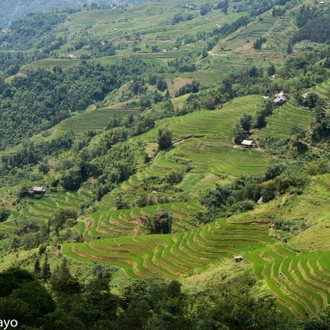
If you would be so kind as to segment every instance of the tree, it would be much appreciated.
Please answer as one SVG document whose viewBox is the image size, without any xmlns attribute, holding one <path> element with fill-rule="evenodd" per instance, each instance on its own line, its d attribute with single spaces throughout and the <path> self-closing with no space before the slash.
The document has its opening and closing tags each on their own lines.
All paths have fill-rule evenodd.
<svg viewBox="0 0 330 330">
<path fill-rule="evenodd" d="M 63 174 L 62 178 L 61 183 L 64 189 L 69 190 L 69 191 L 78 189 L 83 180 L 80 167 L 76 166 L 75 166 L 72 168 L 64 174 Z"/>
<path fill-rule="evenodd" d="M 81 309 L 80 315 L 80 319 L 85 323 L 86 328 L 92 328 L 96 329 L 97 324 L 99 329 L 103 329 L 102 325 L 105 322 L 110 324 L 116 320 L 117 316 L 117 310 L 119 306 L 119 301 L 118 297 L 114 295 L 110 292 L 109 283 L 108 278 L 98 278 L 90 281 L 85 287 L 82 293 L 82 297 L 83 305 Z M 110 327 L 108 328 L 112 329 L 115 327 Z"/>
<path fill-rule="evenodd" d="M 223 8 L 221 9 L 222 13 L 224 13 L 226 16 L 228 13 L 228 6 L 229 6 L 228 2 L 229 2 L 228 0 L 224 0 L 223 3 Z"/>
<path fill-rule="evenodd" d="M 18 268 L 12 268 L 0 273 L 0 319 L 15 319 L 19 324 L 25 328 L 34 329 L 41 327 L 43 317 L 55 310 L 55 305 L 51 296 L 44 287 L 37 281 L 33 275 L 26 271 Z"/>
<path fill-rule="evenodd" d="M 151 234 L 166 234 L 171 232 L 172 222 L 172 218 L 166 210 L 162 209 L 160 209 L 151 217 L 146 216 L 143 220 L 145 224 L 148 228 Z"/>
<path fill-rule="evenodd" d="M 253 47 L 254 49 L 259 50 L 261 49 L 263 43 L 267 41 L 266 38 L 262 37 L 260 37 L 256 40 L 255 41 Z"/>
<path fill-rule="evenodd" d="M 169 148 L 171 145 L 172 147 L 172 135 L 170 131 L 166 128 L 159 128 L 157 134 L 157 141 L 159 149 L 162 150 Z"/>
<path fill-rule="evenodd" d="M 62 298 L 68 297 L 73 294 L 79 293 L 81 292 L 81 288 L 79 283 L 77 279 L 74 278 L 71 274 L 67 263 L 67 259 L 63 257 L 62 263 L 60 266 L 55 269 L 51 281 L 52 288 L 58 298 Z"/>
<path fill-rule="evenodd" d="M 126 202 L 123 197 L 123 194 L 121 193 L 119 193 L 115 199 L 115 205 L 118 211 L 120 209 L 128 208 L 128 206 Z"/>
<path fill-rule="evenodd" d="M 274 64 L 272 63 L 267 69 L 267 73 L 269 76 L 273 76 L 276 72 L 276 68 Z"/>
<path fill-rule="evenodd" d="M 165 80 L 163 79 L 165 78 L 159 78 L 157 81 L 157 86 L 158 90 L 162 91 L 162 92 L 166 90 L 167 88 L 167 84 Z"/>
<path fill-rule="evenodd" d="M 255 128 L 262 128 L 266 126 L 266 120 L 263 112 L 262 111 L 258 111 L 255 116 L 255 122 L 253 126 Z"/>
<path fill-rule="evenodd" d="M 308 93 L 307 98 L 307 103 L 309 108 L 314 108 L 316 105 L 319 98 L 319 97 L 316 93 L 312 92 L 310 93 Z"/>
<path fill-rule="evenodd" d="M 202 58 L 206 58 L 208 56 L 208 52 L 206 48 L 204 47 L 202 51 Z"/>
<path fill-rule="evenodd" d="M 181 283 L 180 283 L 176 280 L 172 280 L 169 285 L 168 288 L 168 295 L 173 298 L 175 297 L 179 297 L 181 294 Z"/>
<path fill-rule="evenodd" d="M 181 13 L 177 13 L 177 15 L 176 13 L 172 20 L 172 25 L 174 25 L 184 20 L 183 17 Z"/>
<path fill-rule="evenodd" d="M 252 121 L 252 117 L 251 115 L 243 114 L 240 119 L 240 125 L 245 131 L 249 131 L 251 128 Z"/>
<path fill-rule="evenodd" d="M 266 169 L 265 176 L 265 180 L 269 180 L 273 179 L 277 176 L 281 174 L 284 170 L 285 168 L 283 164 L 270 164 Z"/>
<path fill-rule="evenodd" d="M 262 188 L 261 192 L 263 200 L 263 202 L 267 202 L 275 198 L 275 194 L 277 190 L 277 186 L 275 182 L 272 180 L 265 182 L 262 185 L 261 190 Z"/>
<path fill-rule="evenodd" d="M 203 5 L 201 5 L 200 11 L 200 15 L 203 16 L 207 14 L 210 10 L 210 6 L 207 4 Z"/>
<path fill-rule="evenodd" d="M 34 270 L 33 272 L 36 278 L 39 278 L 40 276 L 41 270 L 39 258 L 37 258 L 34 264 Z"/>
<path fill-rule="evenodd" d="M 145 194 L 141 194 L 139 198 L 138 197 L 136 204 L 137 202 L 137 206 L 141 207 L 145 207 L 147 204 L 147 195 Z"/>
<path fill-rule="evenodd" d="M 301 140 L 305 137 L 305 133 L 306 134 L 304 129 L 296 124 L 293 126 L 292 127 L 290 131 L 290 134 L 294 136 L 295 141 L 297 141 Z"/>
<path fill-rule="evenodd" d="M 50 266 L 48 262 L 48 258 L 46 254 L 45 256 L 44 263 L 43 263 L 41 271 L 41 279 L 46 282 L 47 281 L 48 281 L 51 276 Z"/>
<path fill-rule="evenodd" d="M 18 196 L 20 199 L 26 197 L 30 196 L 30 192 L 28 188 L 25 186 L 23 186 L 20 190 L 18 194 Z"/>
<path fill-rule="evenodd" d="M 250 131 L 252 124 L 252 117 L 251 115 L 243 114 L 240 119 L 239 123 L 237 123 L 235 128 L 233 132 L 234 136 L 234 139 L 235 143 L 240 143 L 250 135 Z"/>
<path fill-rule="evenodd" d="M 76 211 L 76 210 L 69 208 L 59 208 L 58 210 L 52 218 L 52 222 L 54 225 L 56 231 L 60 230 L 68 219 L 73 219 L 74 221 L 77 220 L 78 215 Z"/>
<path fill-rule="evenodd" d="M 1 210 L 0 208 L 0 222 L 3 222 L 7 220 L 10 215 L 10 211 L 6 209 L 2 208 Z"/>
<path fill-rule="evenodd" d="M 112 276 L 112 273 L 109 265 L 105 263 L 103 264 L 97 263 L 99 262 L 94 262 L 94 264 L 92 270 L 93 275 L 98 279 L 107 279 L 107 281 L 110 281 Z"/>
</svg>

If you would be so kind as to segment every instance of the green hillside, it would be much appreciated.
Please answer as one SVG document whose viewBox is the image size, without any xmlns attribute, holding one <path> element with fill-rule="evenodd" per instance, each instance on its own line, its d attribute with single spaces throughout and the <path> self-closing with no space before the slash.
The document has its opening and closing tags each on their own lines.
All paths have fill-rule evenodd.
<svg viewBox="0 0 330 330">
<path fill-rule="evenodd" d="M 328 17 L 329 3 L 285 0 L 197 2 L 190 4 L 180 0 L 136 3 L 79 2 L 33 3 L 36 13 L 29 14 L 31 3 L 9 2 L 0 6 L 4 15 L 0 25 L 10 24 L 0 32 L 0 304 L 7 320 L 16 303 L 20 322 L 29 329 L 61 329 L 72 321 L 75 329 L 292 329 L 296 330 L 325 329 L 329 328 L 330 276 L 328 232 L 329 227 L 330 155 L 330 57 Z M 36 289 L 42 298 L 37 305 L 27 300 Z M 11 266 L 33 271 L 33 277 Z M 12 278 L 12 285 L 7 287 L 7 278 Z"/>
<path fill-rule="evenodd" d="M 71 0 L 49 1 L 37 0 L 39 1 L 27 0 L 29 1 L 15 0 L 10 0 L 0 4 L 0 9 L 3 14 L 0 24 L 1 27 L 6 27 L 7 24 L 14 20 L 26 15 L 30 13 L 41 12 L 48 10 L 54 10 L 72 8 L 82 8 L 84 5 L 89 7 L 93 4 L 100 7 L 114 5 L 114 2 L 105 0 L 87 1 L 83 1 L 77 0 L 73 1 Z M 116 2 L 116 4 L 120 4 L 120 2 Z"/>
</svg>

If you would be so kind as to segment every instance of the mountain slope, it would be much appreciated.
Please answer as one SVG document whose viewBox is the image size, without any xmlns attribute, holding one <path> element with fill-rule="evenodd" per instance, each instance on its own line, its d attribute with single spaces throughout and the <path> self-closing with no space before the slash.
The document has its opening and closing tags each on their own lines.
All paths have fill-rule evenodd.
<svg viewBox="0 0 330 330">
<path fill-rule="evenodd" d="M 48 10 L 52 10 L 70 8 L 80 8 L 84 6 L 84 5 L 91 6 L 92 3 L 99 6 L 110 6 L 116 3 L 120 4 L 122 1 L 100 0 L 96 0 L 92 1 L 88 0 L 54 0 L 50 1 L 42 0 L 8 0 L 0 2 L 0 10 L 1 14 L 0 21 L 0 27 L 5 27 L 12 21 L 29 13 L 36 12 L 40 12 Z M 137 1 L 131 1 L 129 0 L 124 3 L 128 3 L 139 2 Z"/>
</svg>

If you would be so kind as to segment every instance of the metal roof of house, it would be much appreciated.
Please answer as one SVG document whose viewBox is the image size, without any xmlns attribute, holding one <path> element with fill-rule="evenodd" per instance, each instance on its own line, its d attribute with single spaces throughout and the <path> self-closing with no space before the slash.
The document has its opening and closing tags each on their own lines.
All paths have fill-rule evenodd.
<svg viewBox="0 0 330 330">
<path fill-rule="evenodd" d="M 38 186 L 34 186 L 32 189 L 33 191 L 38 192 L 44 192 L 46 189 L 44 187 Z"/>
<path fill-rule="evenodd" d="M 248 145 L 249 146 L 253 144 L 253 140 L 244 140 L 240 143 L 243 145 Z"/>
</svg>

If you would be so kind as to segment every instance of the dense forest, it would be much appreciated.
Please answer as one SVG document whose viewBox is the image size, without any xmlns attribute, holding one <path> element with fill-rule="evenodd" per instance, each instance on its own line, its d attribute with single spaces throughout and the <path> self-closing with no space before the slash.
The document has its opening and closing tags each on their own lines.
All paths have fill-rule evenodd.
<svg viewBox="0 0 330 330">
<path fill-rule="evenodd" d="M 62 120 L 70 116 L 70 112 L 84 111 L 92 102 L 101 101 L 109 92 L 135 77 L 147 71 L 147 65 L 138 58 L 131 58 L 120 61 L 114 65 L 105 67 L 99 64 L 90 64 L 84 61 L 79 65 L 64 71 L 59 67 L 54 67 L 52 72 L 42 69 L 35 71 L 27 71 L 26 77 L 15 77 L 9 85 L 3 81 L 1 87 L 1 138 L 4 143 L 14 145 L 26 137 L 30 137 L 34 134 L 51 127 Z"/>
<path fill-rule="evenodd" d="M 89 282 L 84 285 L 71 275 L 65 258 L 60 267 L 51 272 L 45 256 L 45 261 L 41 264 L 36 264 L 34 275 L 18 268 L 12 268 L 0 274 L 1 297 L 0 302 L 1 308 L 0 317 L 12 320 L 16 320 L 30 329 L 172 329 L 249 329 L 253 328 L 264 329 L 311 329 L 310 323 L 314 326 L 322 326 L 324 321 L 317 318 L 304 326 L 299 325 L 292 322 L 276 309 L 273 299 L 267 296 L 257 299 L 251 296 L 250 289 L 255 283 L 253 279 L 248 277 L 236 278 L 229 281 L 224 285 L 219 285 L 202 294 L 188 296 L 180 290 L 181 285 L 178 281 L 174 280 L 169 283 L 155 283 L 142 280 L 136 280 L 130 285 L 123 288 L 120 295 L 115 295 L 110 292 L 109 283 L 114 270 L 96 263 L 93 268 L 93 276 Z M 42 284 L 47 283 L 52 295 Z"/>
</svg>

